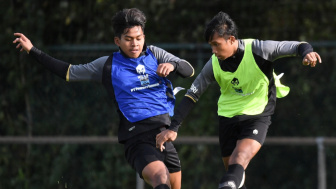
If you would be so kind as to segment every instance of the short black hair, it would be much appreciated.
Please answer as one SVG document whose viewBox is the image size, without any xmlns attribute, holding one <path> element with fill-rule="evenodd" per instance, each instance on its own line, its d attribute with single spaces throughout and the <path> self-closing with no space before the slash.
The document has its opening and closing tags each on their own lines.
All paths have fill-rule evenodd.
<svg viewBox="0 0 336 189">
<path fill-rule="evenodd" d="M 136 26 L 140 26 L 144 32 L 146 20 L 146 17 L 144 13 L 138 9 L 136 8 L 131 8 L 129 9 L 124 9 L 116 13 L 115 15 L 112 19 L 112 24 L 114 32 L 114 36 L 118 37 L 120 38 L 123 33 L 127 32 L 127 30 Z"/>
<path fill-rule="evenodd" d="M 215 32 L 217 32 L 219 36 L 225 37 L 223 36 L 227 35 L 231 35 L 235 37 L 236 38 L 238 38 L 238 29 L 235 23 L 230 17 L 228 14 L 221 11 L 222 12 L 220 12 L 212 18 L 212 19 L 206 26 L 205 30 L 204 35 L 206 42 L 209 42 L 212 38 Z"/>
</svg>

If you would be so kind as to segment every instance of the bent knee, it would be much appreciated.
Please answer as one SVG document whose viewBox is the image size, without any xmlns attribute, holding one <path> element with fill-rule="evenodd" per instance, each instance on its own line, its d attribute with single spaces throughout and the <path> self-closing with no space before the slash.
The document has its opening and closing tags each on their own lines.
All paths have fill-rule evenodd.
<svg viewBox="0 0 336 189">
<path fill-rule="evenodd" d="M 250 151 L 241 151 L 237 153 L 237 158 L 238 158 L 246 160 L 251 160 L 254 156 L 256 154 Z"/>
<path fill-rule="evenodd" d="M 163 162 L 157 161 L 155 162 L 153 162 L 147 165 L 142 172 L 142 175 L 146 182 L 153 186 L 156 186 L 162 184 L 168 184 L 170 187 L 169 177 L 169 173 Z"/>
<path fill-rule="evenodd" d="M 164 173 L 160 172 L 161 173 L 157 173 L 151 176 L 153 177 L 150 178 L 151 182 L 151 184 L 154 188 L 155 187 L 159 185 L 166 185 L 170 187 L 170 182 L 169 175 L 168 175 Z"/>
<path fill-rule="evenodd" d="M 236 163 L 242 165 L 245 169 L 249 163 L 254 156 L 256 154 L 251 153 L 251 152 L 242 151 L 235 154 L 235 155 L 231 157 L 231 159 L 230 164 L 234 164 Z"/>
</svg>

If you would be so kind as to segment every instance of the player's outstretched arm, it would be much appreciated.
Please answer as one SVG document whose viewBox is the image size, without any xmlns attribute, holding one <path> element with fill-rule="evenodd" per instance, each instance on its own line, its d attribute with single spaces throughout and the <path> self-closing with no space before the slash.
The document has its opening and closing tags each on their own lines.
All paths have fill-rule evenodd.
<svg viewBox="0 0 336 189">
<path fill-rule="evenodd" d="M 15 35 L 16 37 L 13 42 L 14 44 L 17 43 L 16 49 L 17 48 L 21 48 L 20 51 L 26 51 L 29 55 L 33 57 L 47 69 L 49 70 L 63 79 L 67 80 L 66 79 L 67 72 L 70 65 L 69 63 L 56 59 L 46 54 L 32 45 L 31 41 L 23 34 L 21 33 L 14 33 L 14 37 Z"/>
<path fill-rule="evenodd" d="M 16 36 L 15 40 L 13 41 L 14 45 L 16 43 L 18 43 L 16 47 L 17 48 L 21 48 L 20 52 L 21 51 L 26 51 L 29 55 L 30 50 L 32 49 L 33 45 L 31 42 L 24 34 L 20 33 L 14 33 L 14 36 Z"/>
</svg>

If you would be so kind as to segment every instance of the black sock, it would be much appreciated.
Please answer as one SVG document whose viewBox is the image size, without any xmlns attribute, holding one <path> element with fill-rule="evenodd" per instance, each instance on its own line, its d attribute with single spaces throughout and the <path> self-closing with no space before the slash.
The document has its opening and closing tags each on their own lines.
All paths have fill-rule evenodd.
<svg viewBox="0 0 336 189">
<path fill-rule="evenodd" d="M 243 178 L 244 173 L 244 169 L 241 165 L 237 164 L 232 164 L 234 165 L 229 165 L 227 173 L 221 178 L 219 186 L 219 189 L 227 189 L 238 188 Z"/>
<path fill-rule="evenodd" d="M 232 175 L 236 177 L 239 183 L 236 184 L 238 185 L 237 188 L 241 182 L 243 178 L 244 172 L 245 171 L 243 167 L 239 164 L 231 164 L 233 165 L 229 165 L 228 169 L 227 174 Z"/>
<path fill-rule="evenodd" d="M 161 184 L 157 186 L 153 189 L 170 189 L 168 185 L 164 184 Z"/>
</svg>

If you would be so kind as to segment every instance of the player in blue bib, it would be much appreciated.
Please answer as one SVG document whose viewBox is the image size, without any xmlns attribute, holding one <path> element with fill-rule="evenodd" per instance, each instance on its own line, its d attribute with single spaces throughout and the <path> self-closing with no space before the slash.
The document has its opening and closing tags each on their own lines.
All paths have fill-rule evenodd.
<svg viewBox="0 0 336 189">
<path fill-rule="evenodd" d="M 165 150 L 162 151 L 156 148 L 156 135 L 167 128 L 170 124 L 170 118 L 173 114 L 175 99 L 171 82 L 166 77 L 171 73 L 175 73 L 185 78 L 193 76 L 194 70 L 192 66 L 186 61 L 175 56 L 156 46 L 146 46 L 144 33 L 146 18 L 143 12 L 135 8 L 119 11 L 113 18 L 114 40 L 115 44 L 119 47 L 119 51 L 113 53 L 109 56 L 101 57 L 89 63 L 85 64 L 73 65 L 54 58 L 46 54 L 32 45 L 29 39 L 20 33 L 15 33 L 16 38 L 12 43 L 18 43 L 17 47 L 25 51 L 48 69 L 60 77 L 68 81 L 94 81 L 102 83 L 105 87 L 110 97 L 115 103 L 120 119 L 118 134 L 118 139 L 120 143 L 124 144 L 125 150 L 125 155 L 128 162 L 139 174 L 146 182 L 156 189 L 181 189 L 181 167 L 179 158 L 176 150 L 173 144 L 169 142 L 165 144 Z"/>
</svg>

